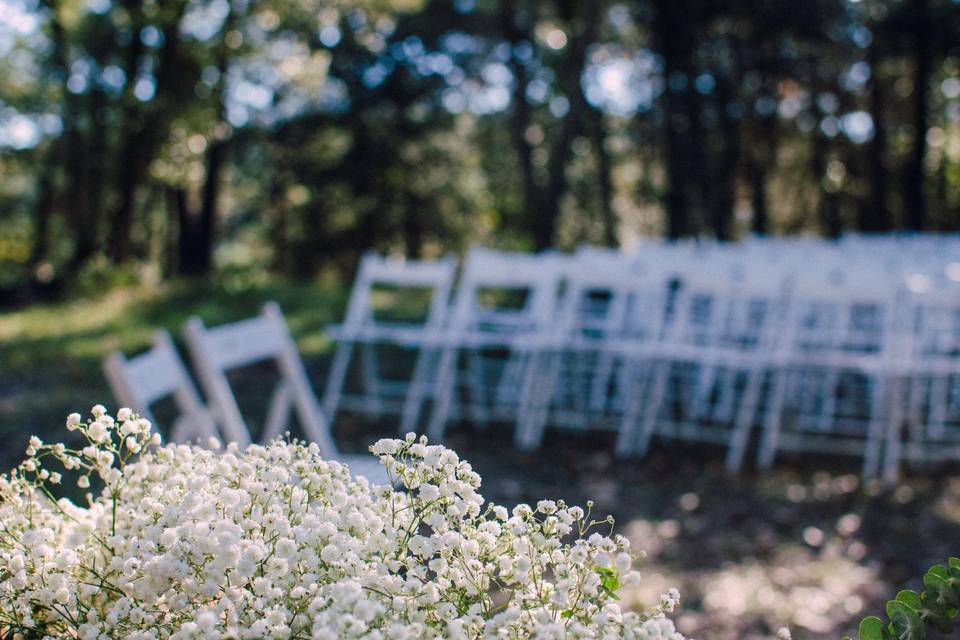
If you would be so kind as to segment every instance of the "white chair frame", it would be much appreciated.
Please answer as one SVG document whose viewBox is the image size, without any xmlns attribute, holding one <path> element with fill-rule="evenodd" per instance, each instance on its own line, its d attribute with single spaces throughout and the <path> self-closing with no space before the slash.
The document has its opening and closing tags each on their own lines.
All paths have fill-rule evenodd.
<svg viewBox="0 0 960 640">
<path fill-rule="evenodd" d="M 884 483 L 895 484 L 899 478 L 900 462 L 917 463 L 960 459 L 960 404 L 954 399 L 960 387 L 960 285 L 943 283 L 939 288 L 918 292 L 905 292 L 899 304 L 905 312 L 900 319 L 899 333 L 902 337 L 894 363 L 890 408 L 883 472 Z"/>
<path fill-rule="evenodd" d="M 885 433 L 889 378 L 894 351 L 895 307 L 896 286 L 870 272 L 848 271 L 801 276 L 793 283 L 786 321 L 770 365 L 774 371 L 757 459 L 760 468 L 770 468 L 778 451 L 785 450 L 845 454 L 863 456 L 863 477 L 872 477 L 878 474 Z M 838 433 L 834 412 L 844 376 L 860 376 L 870 386 L 867 424 L 863 434 Z M 813 400 L 822 402 L 824 408 L 816 415 L 816 424 L 806 423 L 788 433 L 783 428 L 785 410 L 790 406 L 798 406 L 803 399 L 797 387 L 810 372 L 819 377 L 820 395 Z M 861 332 L 853 318 L 858 310 L 875 309 L 879 321 L 873 332 Z M 823 331 L 810 327 L 817 314 L 830 313 L 829 308 L 840 323 Z M 830 281 L 841 276 L 842 282 Z"/>
<path fill-rule="evenodd" d="M 280 376 L 269 406 L 266 424 L 260 439 L 263 444 L 281 435 L 289 422 L 292 409 L 296 411 L 306 439 L 317 444 L 323 457 L 347 463 L 355 474 L 366 476 L 372 482 L 386 482 L 386 474 L 373 455 L 343 455 L 338 450 L 308 378 L 301 358 L 278 305 L 270 301 L 256 317 L 208 329 L 199 317 L 190 317 L 185 329 L 186 338 L 199 378 L 226 438 L 244 447 L 251 445 L 251 435 L 226 376 L 227 371 L 270 359 L 276 363 Z"/>
<path fill-rule="evenodd" d="M 472 421 L 484 425 L 493 417 L 489 405 L 496 409 L 496 417 L 516 417 L 518 388 L 530 359 L 531 341 L 544 334 L 556 305 L 560 279 L 560 257 L 554 254 L 529 255 L 474 248 L 467 255 L 453 306 L 439 343 L 441 347 L 436 367 L 434 402 L 426 432 L 432 440 L 442 440 L 449 420 L 454 415 L 457 385 L 464 374 L 471 395 L 467 410 Z M 484 290 L 513 290 L 526 292 L 523 307 L 518 309 L 486 308 L 479 301 Z M 483 379 L 483 350 L 504 348 L 509 354 L 504 362 L 496 389 L 489 394 Z M 426 398 L 423 387 L 412 390 L 402 423 L 412 428 Z M 458 371 L 461 352 L 466 355 L 468 370 L 464 373 Z"/>
<path fill-rule="evenodd" d="M 146 352 L 131 358 L 118 351 L 111 353 L 103 362 L 104 373 L 117 401 L 156 424 L 150 406 L 166 397 L 173 396 L 179 413 L 168 431 L 168 440 L 172 442 L 198 441 L 205 445 L 209 438 L 219 436 L 215 423 L 202 401 L 167 331 L 159 331 L 153 335 L 153 347 Z"/>
<path fill-rule="evenodd" d="M 629 393 L 635 391 L 618 372 L 628 368 L 635 369 L 649 346 L 659 340 L 668 292 L 669 278 L 663 274 L 636 273 L 627 260 L 609 263 L 602 269 L 593 269 L 596 259 L 591 257 L 586 265 L 579 256 L 567 269 L 565 292 L 556 316 L 556 325 L 536 348 L 524 387 L 524 398 L 516 432 L 517 447 L 530 451 L 540 446 L 545 426 L 550 423 L 569 428 L 586 429 L 596 422 L 604 426 L 604 419 L 628 401 Z M 590 299 L 597 294 L 605 297 L 600 303 Z M 611 387 L 619 390 L 618 397 L 610 397 Z M 573 400 L 574 408 L 567 409 L 565 400 Z M 641 312 L 628 318 L 628 312 Z"/>
<path fill-rule="evenodd" d="M 430 261 L 410 261 L 382 257 L 368 252 L 361 260 L 343 324 L 329 328 L 328 333 L 337 345 L 323 397 L 323 408 L 332 424 L 340 407 L 344 405 L 378 416 L 391 409 L 404 416 L 404 401 L 391 408 L 385 397 L 390 382 L 396 387 L 398 381 L 385 381 L 380 378 L 376 349 L 378 345 L 389 344 L 416 351 L 417 355 L 409 384 L 399 384 L 396 395 L 416 396 L 410 388 L 426 386 L 429 369 L 436 356 L 435 343 L 446 319 L 450 294 L 456 271 L 456 260 L 451 257 Z M 389 286 L 398 289 L 431 289 L 429 305 L 422 323 L 390 323 L 376 319 L 373 303 L 374 290 L 379 286 Z M 361 348 L 361 364 L 364 393 L 358 398 L 344 396 L 344 384 L 355 348 Z"/>
<path fill-rule="evenodd" d="M 673 303 L 673 308 L 650 370 L 647 394 L 641 411 L 635 401 L 624 415 L 621 430 L 622 437 L 618 453 L 644 455 L 654 435 L 683 440 L 712 442 L 727 445 L 726 466 L 736 472 L 741 466 L 766 370 L 766 359 L 775 342 L 777 331 L 782 325 L 785 299 L 782 277 L 775 271 L 753 277 L 730 267 L 719 272 L 684 275 Z M 690 369 L 694 377 L 687 386 L 690 399 L 682 423 L 660 418 L 668 385 L 678 368 Z M 715 410 L 709 402 L 714 390 L 719 388 L 719 408 Z M 708 314 L 704 322 L 698 318 L 705 305 Z M 714 422 L 709 427 L 700 424 L 705 418 Z M 738 392 L 738 379 L 743 379 L 742 390 Z"/>
</svg>

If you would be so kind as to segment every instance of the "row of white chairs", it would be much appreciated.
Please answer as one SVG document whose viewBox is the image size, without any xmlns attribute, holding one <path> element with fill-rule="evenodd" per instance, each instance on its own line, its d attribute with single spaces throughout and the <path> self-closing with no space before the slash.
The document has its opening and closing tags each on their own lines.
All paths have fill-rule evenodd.
<svg viewBox="0 0 960 640">
<path fill-rule="evenodd" d="M 441 439 L 452 420 L 513 422 L 518 447 L 537 449 L 548 427 L 615 430 L 618 455 L 643 455 L 655 437 L 708 441 L 727 446 L 726 464 L 732 471 L 741 467 L 755 432 L 759 435 L 757 462 L 767 468 L 782 451 L 837 453 L 863 457 L 863 474 L 895 480 L 901 463 L 960 458 L 960 289 L 951 255 L 960 256 L 960 243 L 939 240 L 935 252 L 916 250 L 909 261 L 886 251 L 896 244 L 884 239 L 884 251 L 851 250 L 860 239 L 845 243 L 756 241 L 735 245 L 645 243 L 629 254 L 587 247 L 574 254 L 521 254 L 473 248 L 458 273 L 456 260 L 406 261 L 367 254 L 361 262 L 343 324 L 329 331 L 338 345 L 322 402 L 330 421 L 341 408 L 399 415 L 401 432 L 424 429 L 432 439 Z M 385 347 L 411 353 L 412 363 L 406 378 L 389 375 Z M 348 390 L 352 361 L 357 360 L 359 392 Z M 419 316 L 410 312 L 420 302 Z"/>
<path fill-rule="evenodd" d="M 342 454 L 331 436 L 330 428 L 311 386 L 301 359 L 278 305 L 272 302 L 265 305 L 261 314 L 253 318 L 212 328 L 206 327 L 199 317 L 190 318 L 185 327 L 185 336 L 195 370 L 208 403 L 204 404 L 168 333 L 163 330 L 155 334 L 152 349 L 129 359 L 118 351 L 113 353 L 104 360 L 104 372 L 117 400 L 155 423 L 151 408 L 159 401 L 172 396 L 178 412 L 166 435 L 172 442 L 207 441 L 212 437 L 248 447 L 253 440 L 249 426 L 241 411 L 227 376 L 228 372 L 262 362 L 274 361 L 280 379 L 273 390 L 264 426 L 257 441 L 264 444 L 284 433 L 294 412 L 305 438 L 316 443 L 324 458 L 346 462 L 353 474 L 366 477 L 372 483 L 384 483 L 388 479 L 378 460 L 369 454 Z"/>
</svg>

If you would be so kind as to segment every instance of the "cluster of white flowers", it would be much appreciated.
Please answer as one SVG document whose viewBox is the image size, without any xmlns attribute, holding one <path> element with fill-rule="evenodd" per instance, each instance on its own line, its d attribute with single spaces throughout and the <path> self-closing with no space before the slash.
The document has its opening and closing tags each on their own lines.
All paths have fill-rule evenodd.
<svg viewBox="0 0 960 640">
<path fill-rule="evenodd" d="M 417 639 L 424 638 L 578 638 L 683 640 L 664 613 L 674 607 L 679 594 L 672 590 L 655 610 L 643 612 L 623 611 L 616 593 L 620 585 L 638 580 L 626 538 L 601 534 L 612 521 L 591 519 L 590 511 L 548 500 L 509 509 L 486 503 L 478 492 L 480 477 L 452 451 L 409 435 L 403 440 L 381 440 L 374 447 L 395 485 L 372 486 L 335 461 L 321 459 L 316 445 L 278 441 L 242 451 L 232 444 L 222 452 L 187 445 L 160 445 L 148 422 L 123 409 L 114 420 L 98 405 L 87 422 L 73 413 L 66 426 L 83 434 L 88 444 L 79 450 L 31 438 L 26 462 L 0 480 L 0 638 L 315 638 Z M 63 478 L 49 464 L 79 474 L 79 487 L 103 484 L 98 496 L 88 493 L 86 508 L 55 497 L 50 488 Z"/>
</svg>

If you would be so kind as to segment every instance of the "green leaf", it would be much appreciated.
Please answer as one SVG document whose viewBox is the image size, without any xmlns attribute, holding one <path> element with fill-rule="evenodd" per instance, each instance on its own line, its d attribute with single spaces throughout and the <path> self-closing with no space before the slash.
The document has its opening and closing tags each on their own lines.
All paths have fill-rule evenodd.
<svg viewBox="0 0 960 640">
<path fill-rule="evenodd" d="M 922 600 L 918 594 L 911 590 L 901 590 L 896 597 L 896 601 L 903 603 L 918 613 L 923 610 L 923 605 Z"/>
<path fill-rule="evenodd" d="M 615 600 L 620 600 L 619 596 L 612 590 L 605 586 L 601 587 L 602 592 L 606 594 L 610 599 Z"/>
<path fill-rule="evenodd" d="M 957 590 L 952 587 L 949 582 L 949 578 L 944 576 L 939 572 L 935 572 L 934 569 L 940 568 L 945 574 L 947 572 L 941 565 L 930 570 L 924 577 L 923 581 L 925 588 L 925 595 L 936 603 L 939 608 L 946 610 L 958 607 L 960 600 L 958 596 Z"/>
<path fill-rule="evenodd" d="M 889 601 L 886 606 L 886 611 L 891 621 L 894 637 L 900 640 L 924 640 L 926 628 L 917 610 L 913 608 L 899 599 L 902 591 L 897 600 Z"/>
<path fill-rule="evenodd" d="M 884 640 L 884 622 L 879 618 L 875 616 L 871 616 L 863 619 L 859 626 L 859 640 Z"/>
<path fill-rule="evenodd" d="M 573 613 L 573 609 L 569 609 L 564 611 L 561 613 L 561 618 L 568 618 L 572 617 Z"/>
<path fill-rule="evenodd" d="M 956 578 L 960 578 L 960 558 L 955 557 L 951 557 L 948 561 L 948 569 L 952 577 Z"/>
<path fill-rule="evenodd" d="M 927 571 L 927 575 L 932 574 L 937 575 L 945 579 L 949 579 L 950 575 L 946 567 L 939 564 L 935 564 Z"/>
</svg>

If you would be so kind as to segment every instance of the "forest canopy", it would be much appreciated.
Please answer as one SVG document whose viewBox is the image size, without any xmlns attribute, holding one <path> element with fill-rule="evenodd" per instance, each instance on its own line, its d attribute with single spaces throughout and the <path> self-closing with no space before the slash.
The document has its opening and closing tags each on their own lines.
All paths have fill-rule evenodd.
<svg viewBox="0 0 960 640">
<path fill-rule="evenodd" d="M 953 0 L 641 0 L 636 2 L 551 0 L 0 0 L 0 293 L 53 289 L 86 270 L 127 264 L 151 267 L 158 277 L 207 274 L 216 269 L 252 265 L 307 278 L 330 266 L 349 269 L 365 249 L 419 256 L 461 250 L 474 241 L 521 249 L 568 248 L 584 242 L 623 246 L 642 236 L 708 236 L 727 241 L 749 234 L 875 232 L 895 230 L 954 231 L 960 227 L 960 3 Z"/>
</svg>

